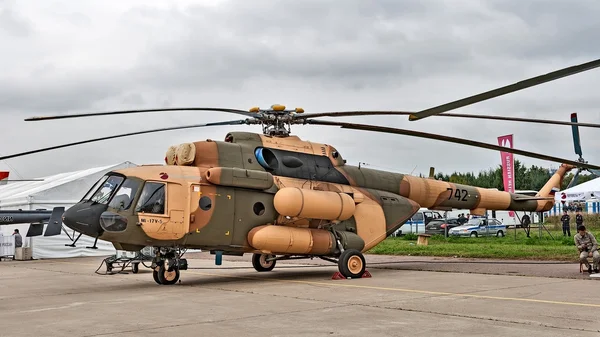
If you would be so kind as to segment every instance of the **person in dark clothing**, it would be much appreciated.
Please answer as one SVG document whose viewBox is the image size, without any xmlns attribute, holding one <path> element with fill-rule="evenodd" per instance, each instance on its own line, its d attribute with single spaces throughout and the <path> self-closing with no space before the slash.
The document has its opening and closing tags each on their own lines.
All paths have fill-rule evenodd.
<svg viewBox="0 0 600 337">
<path fill-rule="evenodd" d="M 522 225 L 524 228 L 528 228 L 530 225 L 531 221 L 529 215 L 525 214 L 524 214 L 521 221 L 522 221 Z"/>
<path fill-rule="evenodd" d="M 17 248 L 22 247 L 22 236 L 20 234 L 18 229 L 15 229 L 13 233 L 13 234 L 15 237 L 15 247 Z"/>
<path fill-rule="evenodd" d="M 583 216 L 580 209 L 578 209 L 576 215 L 576 223 L 577 227 L 583 225 Z"/>
<path fill-rule="evenodd" d="M 531 223 L 530 216 L 526 214 L 525 213 L 521 219 L 521 224 L 523 229 L 524 228 L 528 237 L 530 237 L 530 230 L 529 228 Z"/>
<path fill-rule="evenodd" d="M 571 234 L 570 231 L 570 217 L 568 214 L 567 210 L 565 210 L 563 215 L 561 218 L 563 232 L 563 236 L 567 236 L 568 234 L 569 238 Z"/>
</svg>

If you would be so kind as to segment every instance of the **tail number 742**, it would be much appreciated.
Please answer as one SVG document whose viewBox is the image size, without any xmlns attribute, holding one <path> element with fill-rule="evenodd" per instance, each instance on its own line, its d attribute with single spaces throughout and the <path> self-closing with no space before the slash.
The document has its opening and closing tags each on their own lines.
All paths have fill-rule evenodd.
<svg viewBox="0 0 600 337">
<path fill-rule="evenodd" d="M 459 201 L 467 201 L 468 191 L 465 189 L 458 189 L 454 190 L 453 188 L 447 188 L 448 191 L 450 191 L 448 199 L 449 201 L 453 197 Z"/>
</svg>

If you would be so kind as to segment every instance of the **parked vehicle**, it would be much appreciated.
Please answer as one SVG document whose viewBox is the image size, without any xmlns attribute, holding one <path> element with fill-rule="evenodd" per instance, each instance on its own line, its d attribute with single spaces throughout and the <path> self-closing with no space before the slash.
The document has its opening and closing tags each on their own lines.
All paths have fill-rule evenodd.
<svg viewBox="0 0 600 337">
<path fill-rule="evenodd" d="M 442 219 L 443 221 L 443 216 L 438 212 L 429 210 L 425 208 L 422 208 L 414 214 L 409 220 L 396 231 L 391 235 L 398 236 L 403 234 L 414 233 L 425 233 L 426 231 L 425 226 L 431 221 L 435 219 Z"/>
<path fill-rule="evenodd" d="M 441 219 L 434 219 L 429 222 L 425 227 L 425 233 L 433 235 L 438 234 L 445 235 L 446 231 L 462 225 L 461 219 L 457 218 L 448 218 L 447 220 Z"/>
<path fill-rule="evenodd" d="M 459 226 L 453 228 L 449 230 L 449 236 L 468 236 L 472 237 L 485 236 L 493 236 L 503 237 L 506 232 L 506 225 L 498 220 L 491 218 L 472 218 L 466 224 Z"/>
</svg>

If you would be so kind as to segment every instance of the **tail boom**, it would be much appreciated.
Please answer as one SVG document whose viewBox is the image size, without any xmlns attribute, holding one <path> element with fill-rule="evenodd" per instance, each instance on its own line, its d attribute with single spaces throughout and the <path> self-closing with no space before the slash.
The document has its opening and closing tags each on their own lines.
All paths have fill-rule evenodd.
<svg viewBox="0 0 600 337">
<path fill-rule="evenodd" d="M 431 209 L 469 209 L 473 215 L 483 215 L 488 210 L 536 211 L 546 211 L 552 208 L 554 204 L 553 192 L 560 188 L 565 174 L 574 167 L 570 165 L 563 164 L 552 176 L 535 197 L 507 192 L 448 182 L 404 175 L 400 183 L 399 194 L 416 202 L 423 207 Z"/>
</svg>

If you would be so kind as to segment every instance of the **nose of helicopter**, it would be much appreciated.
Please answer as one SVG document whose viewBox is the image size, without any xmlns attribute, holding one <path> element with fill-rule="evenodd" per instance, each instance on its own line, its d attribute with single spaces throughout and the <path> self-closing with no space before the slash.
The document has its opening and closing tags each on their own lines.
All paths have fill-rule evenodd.
<svg viewBox="0 0 600 337">
<path fill-rule="evenodd" d="M 66 210 L 63 215 L 63 223 L 68 227 L 85 235 L 96 237 L 102 234 L 102 229 L 100 225 L 100 215 L 106 210 L 107 206 L 102 204 L 91 204 L 88 202 L 81 202 Z"/>
</svg>

